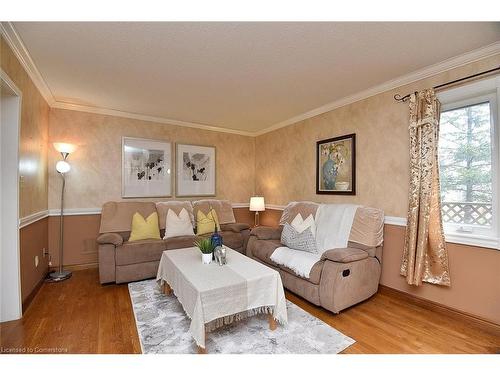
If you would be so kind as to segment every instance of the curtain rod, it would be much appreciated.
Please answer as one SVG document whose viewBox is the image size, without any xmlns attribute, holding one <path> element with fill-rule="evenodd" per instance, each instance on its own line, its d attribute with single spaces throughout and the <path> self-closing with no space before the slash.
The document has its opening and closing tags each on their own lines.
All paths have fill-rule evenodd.
<svg viewBox="0 0 500 375">
<path fill-rule="evenodd" d="M 438 85 L 433 87 L 434 90 L 439 89 L 460 82 L 474 78 L 494 72 L 500 70 L 500 65 L 499 67 L 478 73 L 465 77 L 448 82 Z M 400 94 L 396 94 L 395 93 L 394 98 L 397 102 L 404 102 L 409 99 L 409 98 L 411 94 L 408 94 L 402 97 L 401 96 Z"/>
</svg>

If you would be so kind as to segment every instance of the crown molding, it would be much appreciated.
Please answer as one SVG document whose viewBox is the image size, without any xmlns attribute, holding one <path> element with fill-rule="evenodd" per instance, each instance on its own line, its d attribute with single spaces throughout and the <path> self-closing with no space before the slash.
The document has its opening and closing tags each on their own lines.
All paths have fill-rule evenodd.
<svg viewBox="0 0 500 375">
<path fill-rule="evenodd" d="M 55 100 L 51 106 L 53 108 L 76 111 L 84 112 L 102 115 L 106 115 L 158 123 L 199 129 L 202 130 L 226 133 L 253 137 L 255 135 L 251 132 L 245 131 L 197 123 L 152 116 L 129 112 L 111 109 L 61 102 Z"/>
<path fill-rule="evenodd" d="M 20 37 L 11 22 L 0 22 L 0 33 L 5 39 L 32 81 L 48 104 L 50 107 L 55 101 L 54 96 L 34 62 Z"/>
<path fill-rule="evenodd" d="M 397 88 L 447 71 L 500 53 L 500 41 L 487 46 L 468 52 L 427 67 L 399 77 L 368 89 L 332 102 L 278 123 L 261 130 L 253 133 L 254 136 L 262 135 L 270 132 L 319 115 L 378 94 L 392 90 Z"/>
<path fill-rule="evenodd" d="M 226 128 L 218 126 L 203 124 L 147 115 L 94 106 L 88 106 L 57 101 L 34 62 L 29 53 L 22 40 L 11 22 L 0 22 L 0 32 L 3 36 L 27 73 L 50 107 L 55 108 L 105 115 L 127 118 L 172 125 L 194 128 L 203 130 L 220 132 L 248 136 L 255 136 L 252 132 Z"/>
<path fill-rule="evenodd" d="M 500 53 L 500 41 L 457 56 L 386 82 L 368 89 L 321 106 L 270 126 L 258 131 L 246 131 L 226 128 L 214 125 L 203 124 L 141 114 L 94 106 L 88 106 L 57 101 L 36 66 L 28 51 L 11 22 L 0 22 L 0 31 L 39 91 L 50 107 L 55 108 L 127 118 L 199 129 L 247 136 L 256 137 L 330 111 L 335 109 L 367 98 L 435 75 Z"/>
</svg>

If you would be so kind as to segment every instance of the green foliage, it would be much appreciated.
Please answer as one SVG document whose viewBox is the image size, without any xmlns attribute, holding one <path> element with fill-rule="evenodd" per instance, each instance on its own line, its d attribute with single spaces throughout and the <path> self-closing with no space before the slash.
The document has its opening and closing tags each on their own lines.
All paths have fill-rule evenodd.
<svg viewBox="0 0 500 375">
<path fill-rule="evenodd" d="M 194 245 L 199 248 L 200 251 L 204 254 L 209 254 L 213 252 L 214 250 L 214 246 L 212 243 L 210 238 L 204 238 L 194 242 Z"/>
<path fill-rule="evenodd" d="M 449 200 L 452 196 L 461 196 L 461 199 L 454 198 L 450 199 L 466 202 L 492 202 L 491 145 L 491 131 L 489 102 L 442 112 L 439 147 L 440 161 L 441 192 L 443 201 Z"/>
</svg>

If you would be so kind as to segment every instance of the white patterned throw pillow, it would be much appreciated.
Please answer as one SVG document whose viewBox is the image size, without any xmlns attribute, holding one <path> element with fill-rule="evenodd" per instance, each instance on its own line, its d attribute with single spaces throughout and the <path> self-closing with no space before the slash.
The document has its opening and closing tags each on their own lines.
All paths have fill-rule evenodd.
<svg viewBox="0 0 500 375">
<path fill-rule="evenodd" d="M 291 249 L 303 251 L 313 253 L 318 253 L 315 238 L 310 227 L 304 229 L 300 232 L 293 226 L 285 222 L 281 236 L 281 243 Z"/>
<path fill-rule="evenodd" d="M 296 232 L 302 233 L 305 229 L 310 228 L 311 232 L 315 238 L 316 232 L 316 227 L 314 218 L 311 213 L 305 220 L 303 219 L 301 214 L 299 212 L 295 217 L 290 224 L 293 227 L 298 231 Z"/>
</svg>

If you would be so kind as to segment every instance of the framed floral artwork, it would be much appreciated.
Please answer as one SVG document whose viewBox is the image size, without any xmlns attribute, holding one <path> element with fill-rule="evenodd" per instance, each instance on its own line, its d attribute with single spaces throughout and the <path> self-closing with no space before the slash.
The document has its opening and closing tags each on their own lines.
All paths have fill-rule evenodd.
<svg viewBox="0 0 500 375">
<path fill-rule="evenodd" d="M 355 195 L 355 178 L 356 174 L 355 167 L 355 134 L 350 134 L 342 136 L 319 141 L 317 143 L 316 184 L 316 194 L 328 194 Z"/>
<path fill-rule="evenodd" d="M 207 146 L 190 145 L 182 144 L 176 144 L 176 197 L 206 196 L 216 196 L 216 172 L 215 147 Z"/>
<path fill-rule="evenodd" d="M 122 198 L 152 197 L 168 197 L 172 196 L 172 147 L 170 142 L 156 140 L 126 137 L 122 137 Z"/>
</svg>

